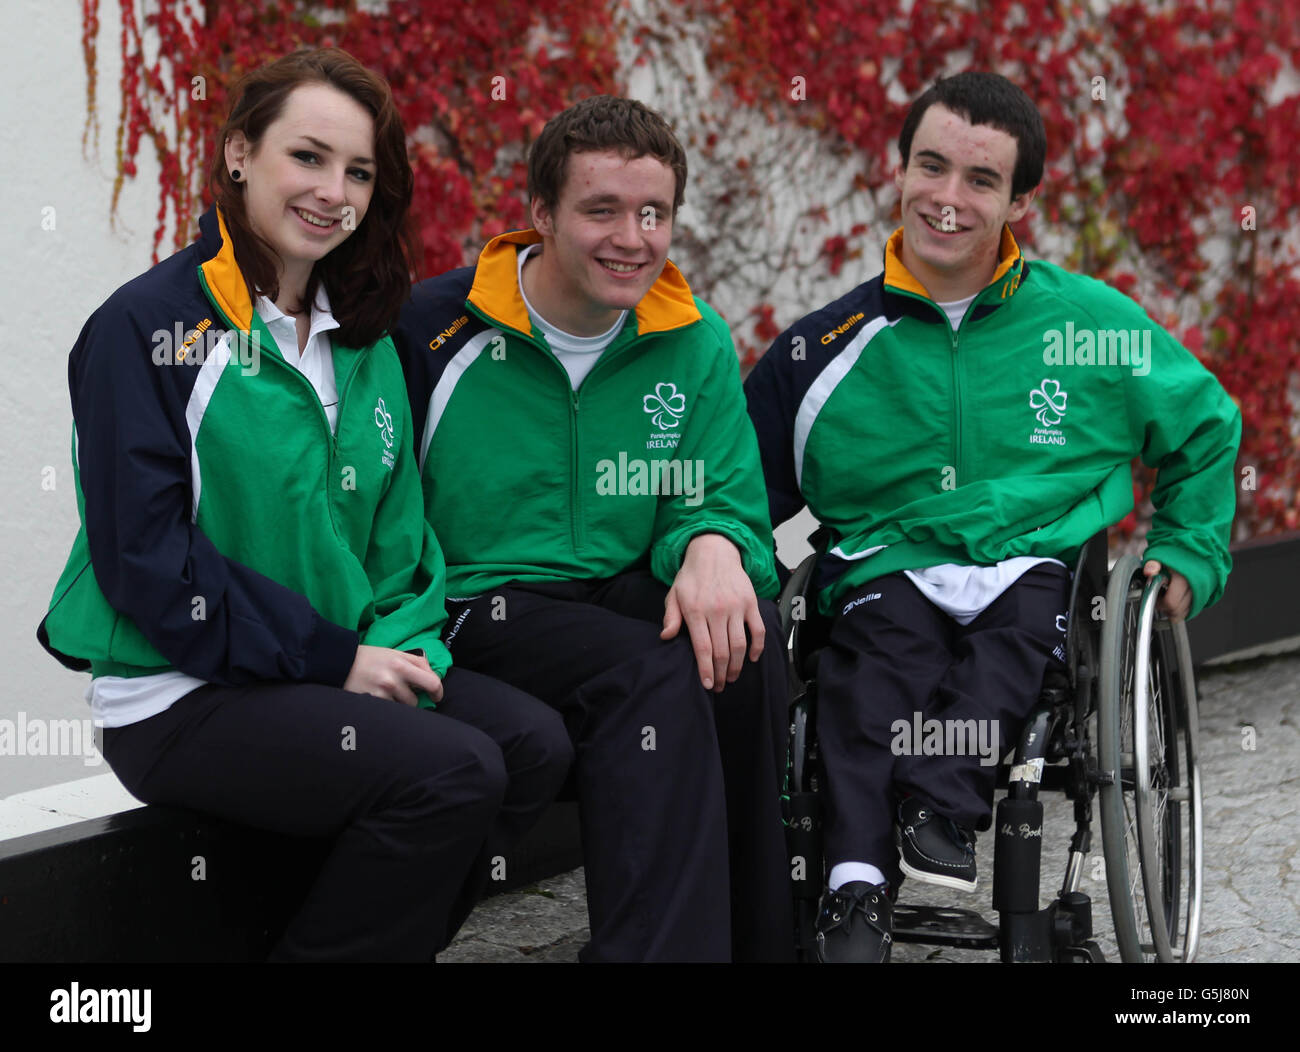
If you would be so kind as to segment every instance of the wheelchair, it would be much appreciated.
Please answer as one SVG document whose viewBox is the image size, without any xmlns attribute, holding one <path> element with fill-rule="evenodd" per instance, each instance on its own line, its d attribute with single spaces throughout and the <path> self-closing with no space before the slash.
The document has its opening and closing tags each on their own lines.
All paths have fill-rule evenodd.
<svg viewBox="0 0 1300 1052">
<path fill-rule="evenodd" d="M 1105 874 L 1118 953 L 1123 962 L 1193 962 L 1199 939 L 1202 892 L 1202 803 L 1197 761 L 1197 706 L 1194 675 L 1184 623 L 1172 624 L 1155 607 L 1164 575 L 1146 581 L 1139 558 L 1123 554 L 1108 572 L 1107 534 L 1103 529 L 1082 548 L 1073 576 L 1068 617 L 1066 675 L 1050 672 L 1013 751 L 999 768 L 997 786 L 1007 791 L 995 808 L 992 907 L 999 914 L 996 927 L 973 910 L 894 905 L 894 941 L 998 951 L 1005 962 L 1101 963 L 1106 959 L 1093 937 L 1091 899 L 1078 888 L 1092 843 L 1093 801 L 1098 803 Z M 830 631 L 808 591 L 814 565 L 826 542 L 826 530 L 810 538 L 816 549 L 793 573 L 779 600 L 791 684 L 790 733 L 783 803 L 795 901 L 797 951 L 801 960 L 815 960 L 815 920 L 824 883 L 819 790 L 823 779 L 816 739 L 816 666 Z M 1039 790 L 1061 790 L 1073 804 L 1074 823 L 1060 892 L 1047 907 L 1039 909 L 1042 846 L 1046 839 Z"/>
</svg>

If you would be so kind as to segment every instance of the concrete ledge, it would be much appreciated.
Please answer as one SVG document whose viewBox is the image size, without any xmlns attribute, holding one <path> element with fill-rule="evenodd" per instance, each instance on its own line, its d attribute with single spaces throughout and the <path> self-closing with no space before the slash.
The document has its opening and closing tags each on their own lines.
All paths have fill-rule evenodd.
<svg viewBox="0 0 1300 1052">
<path fill-rule="evenodd" d="M 330 848 L 330 840 L 293 838 L 237 826 L 178 809 L 152 806 L 0 841 L 0 960 L 28 962 L 132 962 L 263 961 L 303 898 Z M 505 880 L 489 882 L 491 892 L 510 890 L 581 865 L 575 802 L 556 803 L 506 861 Z"/>
<path fill-rule="evenodd" d="M 106 817 L 146 806 L 130 795 L 111 771 L 102 774 L 20 792 L 0 800 L 0 846 L 7 839 L 58 828 L 94 818 Z"/>
</svg>

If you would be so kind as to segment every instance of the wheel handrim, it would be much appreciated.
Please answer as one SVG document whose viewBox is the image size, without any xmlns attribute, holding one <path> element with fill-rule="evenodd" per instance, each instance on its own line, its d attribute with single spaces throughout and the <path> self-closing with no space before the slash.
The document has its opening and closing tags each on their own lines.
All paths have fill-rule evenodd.
<svg viewBox="0 0 1300 1052">
<path fill-rule="evenodd" d="M 1196 761 L 1195 693 L 1185 628 L 1160 619 L 1155 607 L 1158 584 L 1146 582 L 1137 558 L 1125 554 L 1113 569 L 1107 592 L 1108 616 L 1103 626 L 1097 714 L 1099 762 L 1104 774 L 1100 805 L 1108 889 L 1120 956 L 1126 961 L 1194 959 L 1199 937 L 1202 851 L 1200 784 Z"/>
<path fill-rule="evenodd" d="M 1132 695 L 1121 708 L 1121 743 L 1127 742 L 1129 736 L 1124 733 L 1125 716 L 1132 716 L 1132 741 L 1134 808 L 1131 817 L 1126 803 L 1126 821 L 1132 817 L 1141 863 L 1138 867 L 1152 942 L 1150 948 L 1161 962 L 1175 960 L 1169 932 L 1177 930 L 1180 893 L 1179 859 L 1180 821 L 1179 801 L 1171 796 L 1171 788 L 1178 786 L 1177 751 L 1170 749 L 1164 733 L 1174 727 L 1166 707 L 1173 704 L 1164 661 L 1154 664 L 1150 660 L 1159 586 L 1159 579 L 1151 578 L 1143 589 L 1136 617 L 1136 633 L 1132 649 L 1125 647 L 1126 658 L 1134 660 L 1133 675 L 1124 679 L 1125 686 L 1132 684 Z M 1137 883 L 1130 872 L 1130 892 L 1135 892 Z M 1133 606 L 1126 604 L 1126 617 Z"/>
</svg>

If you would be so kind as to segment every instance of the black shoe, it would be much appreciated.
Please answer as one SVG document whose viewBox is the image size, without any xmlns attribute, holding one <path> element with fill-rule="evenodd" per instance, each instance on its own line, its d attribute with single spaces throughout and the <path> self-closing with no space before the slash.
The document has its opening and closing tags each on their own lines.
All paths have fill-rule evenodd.
<svg viewBox="0 0 1300 1052">
<path fill-rule="evenodd" d="M 824 894 L 816 926 L 817 958 L 820 963 L 888 963 L 892 947 L 892 905 L 884 886 L 861 881 L 850 881 L 835 891 L 827 890 Z"/>
<path fill-rule="evenodd" d="M 974 832 L 934 812 L 932 808 L 915 797 L 909 797 L 900 804 L 897 830 L 901 868 L 904 874 L 923 882 L 964 891 L 975 891 L 977 884 Z"/>
</svg>

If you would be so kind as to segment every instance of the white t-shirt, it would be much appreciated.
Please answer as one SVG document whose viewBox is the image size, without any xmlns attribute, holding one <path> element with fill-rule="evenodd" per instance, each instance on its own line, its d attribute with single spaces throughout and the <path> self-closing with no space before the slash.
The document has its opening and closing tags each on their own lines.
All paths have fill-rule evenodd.
<svg viewBox="0 0 1300 1052">
<path fill-rule="evenodd" d="M 942 564 L 919 570 L 908 570 L 903 572 L 929 601 L 960 624 L 967 625 L 982 613 L 1028 570 L 1045 562 L 1063 566 L 1059 560 L 1029 556 L 1021 556 L 1002 561 L 991 567 L 980 567 Z"/>
<path fill-rule="evenodd" d="M 946 313 L 954 331 L 958 329 L 968 309 L 978 294 L 978 292 L 964 299 L 946 302 L 940 302 L 936 301 L 936 305 L 940 307 Z"/>
<path fill-rule="evenodd" d="M 539 243 L 525 246 L 517 255 L 517 270 L 520 292 L 532 322 L 540 329 L 549 347 L 568 373 L 573 390 L 578 390 L 606 347 L 611 343 L 623 326 L 628 312 L 623 310 L 612 327 L 604 333 L 591 337 L 579 337 L 558 329 L 539 314 L 530 302 L 524 290 L 522 275 L 525 261 L 531 252 L 541 250 Z"/>
<path fill-rule="evenodd" d="M 341 327 L 332 313 L 326 292 L 322 285 L 318 290 L 312 312 L 310 331 L 303 353 L 299 356 L 295 320 L 281 311 L 266 296 L 259 296 L 255 309 L 275 340 L 284 360 L 302 373 L 311 383 L 322 403 L 332 433 L 337 427 L 338 400 L 329 331 Z M 183 696 L 204 685 L 204 681 L 174 669 L 163 673 L 136 677 L 101 676 L 92 679 L 85 696 L 91 707 L 92 719 L 107 727 L 118 727 L 138 722 L 163 712 Z"/>
</svg>

